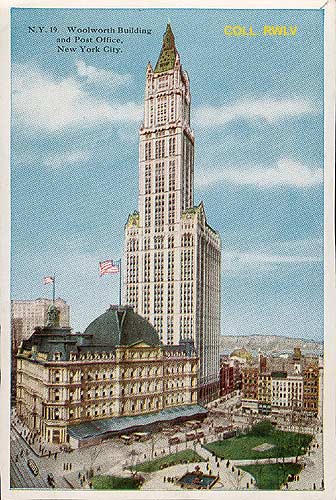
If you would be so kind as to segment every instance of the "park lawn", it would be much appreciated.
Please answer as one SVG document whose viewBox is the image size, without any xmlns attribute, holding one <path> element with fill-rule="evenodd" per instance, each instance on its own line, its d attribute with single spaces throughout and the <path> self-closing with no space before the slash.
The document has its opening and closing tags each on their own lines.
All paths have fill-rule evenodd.
<svg viewBox="0 0 336 500">
<path fill-rule="evenodd" d="M 138 481 L 132 478 L 127 478 L 115 476 L 105 475 L 101 475 L 97 476 L 94 476 L 91 481 L 94 489 L 101 490 L 111 490 L 116 489 L 120 490 L 129 489 L 138 489 L 139 486 Z"/>
<path fill-rule="evenodd" d="M 295 463 L 285 463 L 283 464 L 274 464 L 252 465 L 240 466 L 240 468 L 249 473 L 255 478 L 258 489 L 263 490 L 279 490 L 281 486 L 287 481 L 289 473 L 290 474 L 298 475 L 302 469 L 302 465 Z"/>
<path fill-rule="evenodd" d="M 189 449 L 188 449 L 169 455 L 165 456 L 138 464 L 134 467 L 137 471 L 146 472 L 152 472 L 181 463 L 185 462 L 186 463 L 204 462 L 206 460 L 203 458 L 194 451 Z"/>
<path fill-rule="evenodd" d="M 312 435 L 292 432 L 287 432 L 274 429 L 267 434 L 262 436 L 258 436 L 250 434 L 233 437 L 225 440 L 213 442 L 203 446 L 209 451 L 214 452 L 219 458 L 230 459 L 250 459 L 284 457 L 296 456 L 305 454 L 307 448 L 313 437 Z M 260 452 L 252 449 L 264 443 L 274 444 L 274 448 Z"/>
</svg>

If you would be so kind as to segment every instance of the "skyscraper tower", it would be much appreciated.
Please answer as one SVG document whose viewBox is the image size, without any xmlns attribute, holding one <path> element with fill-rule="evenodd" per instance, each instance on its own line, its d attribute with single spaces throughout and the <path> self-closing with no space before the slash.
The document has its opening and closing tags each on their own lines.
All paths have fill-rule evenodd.
<svg viewBox="0 0 336 500">
<path fill-rule="evenodd" d="M 218 394 L 220 314 L 220 271 L 221 247 L 219 234 L 207 224 L 203 202 L 194 207 L 193 193 L 194 173 L 194 135 L 190 125 L 190 109 L 191 99 L 188 74 L 182 69 L 170 23 L 163 37 L 162 49 L 154 70 L 149 62 L 147 66 L 143 124 L 140 128 L 139 159 L 139 209 L 129 216 L 125 229 L 124 276 L 124 302 L 132 305 L 139 314 L 147 318 L 155 327 L 164 343 L 174 344 L 182 340 L 193 339 L 199 356 L 199 397 L 201 401 L 211 400 Z"/>
</svg>

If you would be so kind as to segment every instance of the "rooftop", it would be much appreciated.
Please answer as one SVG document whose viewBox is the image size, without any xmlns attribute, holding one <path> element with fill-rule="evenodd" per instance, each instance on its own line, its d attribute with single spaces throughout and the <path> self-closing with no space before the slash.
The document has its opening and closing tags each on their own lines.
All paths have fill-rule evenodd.
<svg viewBox="0 0 336 500">
<path fill-rule="evenodd" d="M 160 422 L 170 422 L 182 418 L 189 418 L 199 416 L 204 416 L 208 413 L 206 409 L 198 405 L 187 405 L 184 406 L 169 408 L 156 413 L 151 413 L 142 415 L 119 417 L 115 417 L 104 419 L 95 420 L 78 424 L 70 425 L 68 429 L 70 436 L 76 439 L 87 439 L 97 437 L 102 437 L 107 434 L 114 433 L 132 432 L 137 429 L 147 427 Z"/>
</svg>

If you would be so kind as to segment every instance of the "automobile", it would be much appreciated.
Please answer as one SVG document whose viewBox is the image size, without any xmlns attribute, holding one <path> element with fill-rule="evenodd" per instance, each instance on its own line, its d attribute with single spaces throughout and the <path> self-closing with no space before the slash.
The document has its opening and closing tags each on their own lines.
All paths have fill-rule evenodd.
<svg viewBox="0 0 336 500">
<path fill-rule="evenodd" d="M 30 458 L 27 462 L 27 464 L 32 473 L 36 476 L 39 474 L 39 469 L 36 463 L 31 459 Z"/>
<path fill-rule="evenodd" d="M 170 445 L 178 444 L 180 443 L 180 439 L 179 436 L 173 436 L 168 439 L 169 446 Z"/>
<path fill-rule="evenodd" d="M 120 437 L 122 440 L 124 444 L 130 445 L 133 441 L 133 440 L 132 436 L 125 435 L 121 435 Z"/>
<path fill-rule="evenodd" d="M 148 432 L 137 432 L 133 434 L 133 436 L 136 441 L 140 441 L 140 442 L 149 440 L 151 437 L 150 433 Z"/>
<path fill-rule="evenodd" d="M 191 441 L 195 439 L 196 437 L 196 433 L 194 432 L 187 432 L 186 435 L 186 441 Z"/>
</svg>

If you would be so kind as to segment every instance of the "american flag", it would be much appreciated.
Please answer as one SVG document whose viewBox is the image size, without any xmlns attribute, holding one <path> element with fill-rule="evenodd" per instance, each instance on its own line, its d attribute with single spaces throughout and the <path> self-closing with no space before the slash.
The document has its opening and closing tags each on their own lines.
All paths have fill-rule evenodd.
<svg viewBox="0 0 336 500">
<path fill-rule="evenodd" d="M 107 261 L 99 262 L 99 275 L 101 276 L 107 274 L 118 274 L 119 272 L 119 264 L 117 263 L 115 263 L 111 260 L 105 260 Z"/>
<path fill-rule="evenodd" d="M 47 276 L 43 278 L 43 283 L 44 285 L 54 283 L 54 277 L 50 276 Z"/>
</svg>

